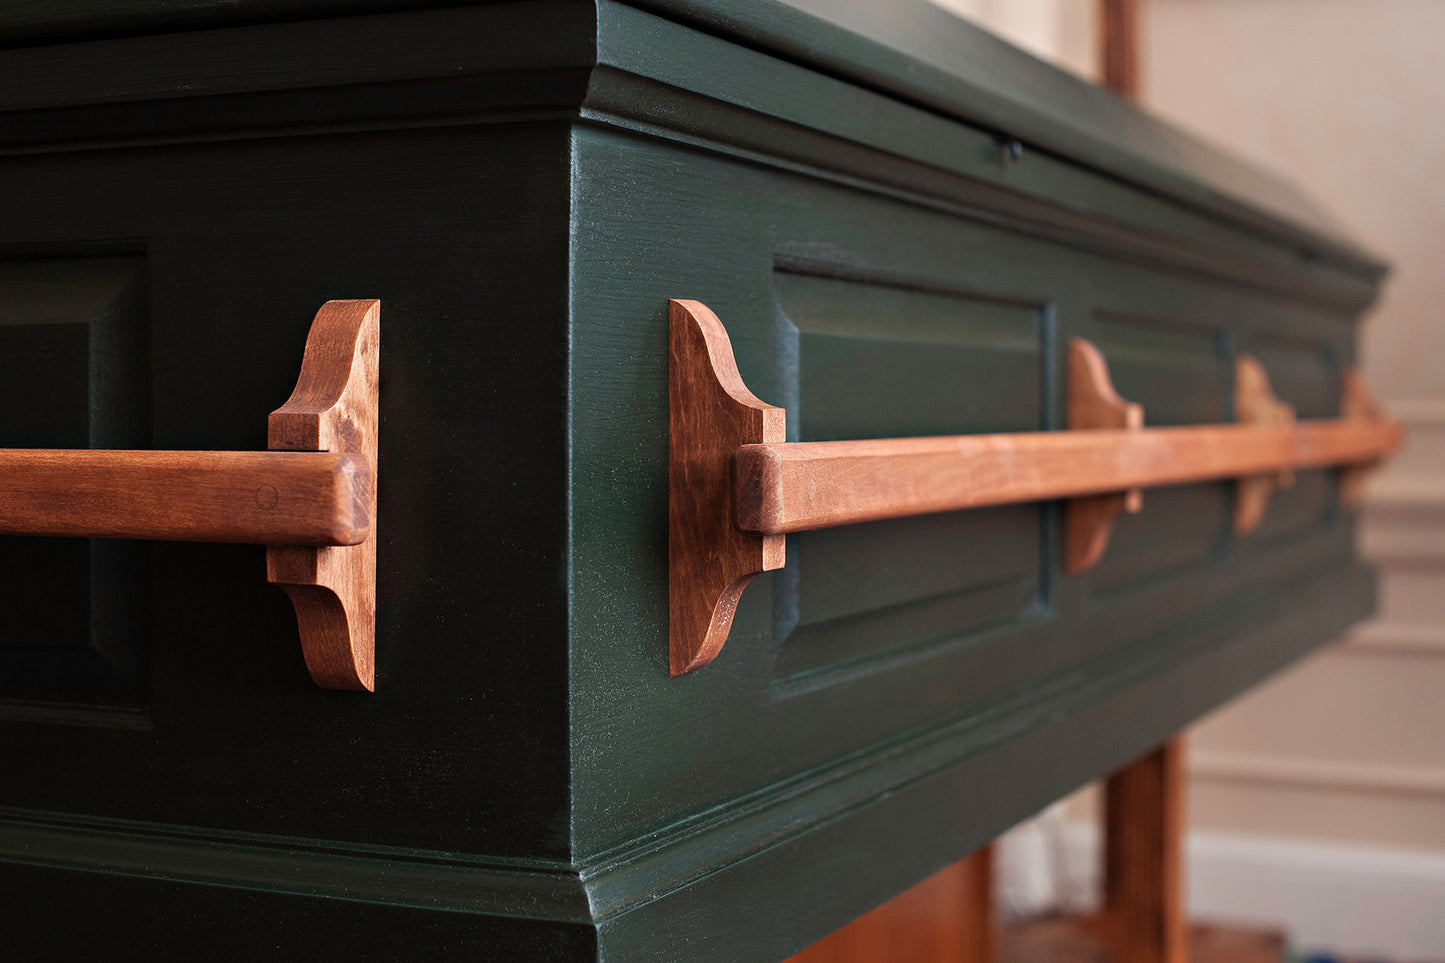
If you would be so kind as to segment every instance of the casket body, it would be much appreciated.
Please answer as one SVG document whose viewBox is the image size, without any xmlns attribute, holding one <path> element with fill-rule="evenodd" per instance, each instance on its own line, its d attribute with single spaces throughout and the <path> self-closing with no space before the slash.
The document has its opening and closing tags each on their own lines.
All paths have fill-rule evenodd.
<svg viewBox="0 0 1445 963">
<path fill-rule="evenodd" d="M 1382 270 L 1279 184 L 921 4 L 848 29 L 774 2 L 554 0 L 439 7 L 315 0 L 86 5 L 65 0 L 0 12 L 0 433 L 0 447 L 264 449 L 267 416 L 291 391 L 311 314 L 328 298 L 379 298 L 383 309 L 376 693 L 325 692 L 308 680 L 288 599 L 266 583 L 261 547 L 5 538 L 0 655 L 0 908 L 8 958 L 776 961 L 816 940 L 1084 782 L 1119 766 L 1368 614 L 1375 596 L 1332 470 L 1301 472 L 1250 537 L 1231 534 L 1233 485 L 1223 481 L 1151 490 L 1092 571 L 1064 577 L 1060 503 L 1013 505 L 788 535 L 786 567 L 751 583 L 718 660 L 678 678 L 668 676 L 668 299 L 703 300 L 726 322 L 742 377 L 761 399 L 787 408 L 789 441 L 1062 429 L 1065 345 L 1079 336 L 1101 348 L 1119 391 L 1159 426 L 1233 421 L 1233 360 L 1252 353 L 1300 417 L 1331 417 Z"/>
</svg>

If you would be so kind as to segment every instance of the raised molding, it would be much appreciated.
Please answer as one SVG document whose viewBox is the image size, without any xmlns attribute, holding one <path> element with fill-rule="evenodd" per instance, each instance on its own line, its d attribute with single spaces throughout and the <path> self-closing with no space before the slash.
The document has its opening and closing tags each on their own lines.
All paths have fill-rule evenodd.
<svg viewBox="0 0 1445 963">
<path fill-rule="evenodd" d="M 414 10 L 97 40 L 86 45 L 22 47 L 0 51 L 0 69 L 25 81 L 0 88 L 0 113 L 25 114 L 26 124 L 0 125 L 0 156 L 167 144 L 546 120 L 615 128 L 808 175 L 1131 261 L 1182 270 L 1352 314 L 1372 303 L 1380 266 L 1335 235 L 1248 211 L 1219 192 L 1198 191 L 1208 172 L 1187 179 L 1186 208 L 1171 208 L 1170 221 L 1190 228 L 1165 233 L 1142 214 L 1181 183 L 1175 173 L 1161 180 L 1152 162 L 1118 154 L 1119 136 L 1138 125 L 1130 139 L 1134 152 L 1158 143 L 1153 121 L 1143 114 L 1121 117 L 1114 102 L 1099 101 L 1115 134 L 1098 142 L 1076 118 L 1038 117 L 1036 129 L 1022 124 L 1030 103 L 976 88 L 997 83 L 996 69 L 968 80 L 929 70 L 941 96 L 972 115 L 989 103 L 1008 107 L 1008 136 L 1031 146 L 1026 162 L 1045 173 L 1028 178 L 1002 172 L 998 126 L 970 127 L 886 93 L 888 86 L 913 87 L 923 75 L 902 55 L 800 12 L 706 16 L 702 29 L 625 4 L 534 0 L 453 10 Z M 835 77 L 839 47 L 832 47 L 825 74 L 797 63 L 818 43 L 822 30 L 896 75 L 880 89 L 875 76 Z M 1081 148 L 1120 181 L 1059 198 L 1075 181 L 1048 173 L 1059 163 L 1032 145 Z M 819 125 L 797 122 L 797 103 L 813 96 L 835 105 L 839 118 Z M 482 54 L 467 37 L 530 36 L 539 29 L 549 40 L 541 45 L 519 41 Z M 316 99 L 304 122 L 287 112 L 294 84 Z M 219 99 L 249 118 L 240 130 L 216 127 Z M 1177 131 L 1170 131 L 1169 170 L 1192 159 Z M 390 99 L 354 97 L 349 89 L 377 83 L 391 85 Z M 646 0 L 642 5 L 679 14 L 695 0 Z M 1059 71 L 1019 62 L 1040 84 L 1058 83 Z M 354 63 L 339 53 L 359 46 L 377 53 Z M 766 43 L 777 31 L 795 32 L 795 46 Z M 1107 96 L 1067 80 L 1073 98 Z M 1245 223 L 1262 243 L 1219 229 Z M 998 54 L 993 41 L 979 33 L 992 64 Z M 1324 259 L 1299 260 L 1300 244 Z M 1207 170 L 1217 172 L 1220 159 L 1210 151 Z M 738 30 L 744 45 L 717 35 Z M 972 72 L 965 57 L 951 63 Z"/>
<path fill-rule="evenodd" d="M 1419 795 L 1445 798 L 1445 768 L 1379 765 L 1317 759 L 1238 753 L 1196 751 L 1191 754 L 1189 766 L 1191 778 L 1203 781 L 1271 785 L 1295 789 L 1374 794 L 1379 793 Z"/>
<path fill-rule="evenodd" d="M 449 912 L 485 912 L 490 915 L 586 924 L 592 923 L 592 909 L 579 870 L 562 860 L 492 858 L 388 846 L 315 841 L 297 837 L 167 825 L 112 818 L 59 816 L 0 806 L 0 858 L 7 862 L 130 875 L 313 896 L 321 895 L 380 904 L 396 900 L 398 892 L 418 907 Z"/>
</svg>

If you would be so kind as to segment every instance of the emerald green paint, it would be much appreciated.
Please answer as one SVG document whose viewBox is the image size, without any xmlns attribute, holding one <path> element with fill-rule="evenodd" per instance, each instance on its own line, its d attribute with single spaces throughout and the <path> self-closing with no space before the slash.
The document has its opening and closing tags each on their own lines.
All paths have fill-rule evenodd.
<svg viewBox="0 0 1445 963">
<path fill-rule="evenodd" d="M 0 428 L 0 448 L 129 448 L 149 445 L 147 336 L 144 261 L 139 256 L 21 260 L 0 265 L 0 410 L 6 413 Z M 103 717 L 116 725 L 140 722 L 148 695 L 145 674 L 149 617 L 145 601 L 149 577 L 143 547 L 127 541 L 0 537 L 0 609 L 7 613 L 0 637 L 0 697 L 13 703 L 12 713 L 55 712 L 78 721 Z"/>
<path fill-rule="evenodd" d="M 85 411 L 126 447 L 264 448 L 266 416 L 291 390 L 311 313 L 327 297 L 379 297 L 383 304 L 378 689 L 371 697 L 324 692 L 307 680 L 287 599 L 265 583 L 259 548 L 197 545 L 102 548 L 39 582 L 71 598 L 53 624 L 69 649 L 87 649 L 84 567 L 112 573 L 104 612 L 137 605 L 134 689 L 108 697 L 72 673 L 51 689 L 0 664 L 0 883 L 5 914 L 35 924 L 6 939 L 10 956 L 258 958 L 772 961 L 783 958 L 1326 641 L 1373 605 L 1373 576 L 1354 559 L 1352 519 L 1336 509 L 1333 472 L 1302 473 L 1249 540 L 1231 536 L 1229 485 L 1151 491 L 1092 573 L 1061 576 L 1059 505 L 1021 505 L 791 536 L 787 568 L 754 580 L 718 661 L 677 680 L 667 677 L 667 298 L 703 299 L 727 324 L 744 380 L 761 399 L 788 407 L 793 440 L 1062 428 L 1064 344 L 1076 335 L 1101 345 L 1120 388 L 1156 425 L 1230 421 L 1234 354 L 1254 352 L 1302 415 L 1334 415 L 1340 371 L 1354 360 L 1355 318 L 1377 291 L 1379 265 L 1324 229 L 1288 190 L 963 26 L 867 40 L 772 2 L 557 0 L 414 9 L 308 0 L 18 5 L 0 15 L 0 70 L 22 79 L 0 93 L 0 320 L 45 270 L 71 271 L 75 292 L 127 271 L 114 311 L 76 302 L 35 330 L 0 330 L 12 433 L 78 430 Z M 71 338 L 77 326 L 129 333 L 99 367 Z M 5 631 L 36 621 L 14 598 Z M 1026 143 L 1017 162 L 999 148 L 1005 133 Z"/>
</svg>

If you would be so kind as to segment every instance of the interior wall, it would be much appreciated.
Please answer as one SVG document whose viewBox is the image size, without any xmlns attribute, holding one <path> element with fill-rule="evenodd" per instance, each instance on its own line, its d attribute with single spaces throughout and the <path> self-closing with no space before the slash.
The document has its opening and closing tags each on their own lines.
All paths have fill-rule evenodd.
<svg viewBox="0 0 1445 963">
<path fill-rule="evenodd" d="M 1382 571 L 1380 614 L 1341 643 L 1240 699 L 1205 721 L 1192 735 L 1191 813 L 1194 825 L 1278 836 L 1445 850 L 1445 641 L 1445 366 L 1438 364 L 1445 342 L 1438 306 L 1445 302 L 1445 130 L 1445 4 L 1431 0 L 1146 0 L 1142 44 L 1143 101 L 1148 108 L 1256 162 L 1284 171 L 1334 215 L 1346 231 L 1389 261 L 1395 270 L 1362 331 L 1365 374 L 1384 404 L 1410 431 L 1405 453 L 1373 480 L 1362 529 L 1364 552 Z"/>
<path fill-rule="evenodd" d="M 992 32 L 1037 57 L 1089 80 L 1096 80 L 1100 72 L 1099 39 L 1100 22 L 1097 0 L 929 0 L 934 3 Z"/>
</svg>

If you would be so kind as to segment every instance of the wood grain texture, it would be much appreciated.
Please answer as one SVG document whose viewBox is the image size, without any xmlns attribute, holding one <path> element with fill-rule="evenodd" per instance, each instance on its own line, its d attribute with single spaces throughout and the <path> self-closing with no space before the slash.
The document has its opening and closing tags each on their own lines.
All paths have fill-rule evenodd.
<svg viewBox="0 0 1445 963">
<path fill-rule="evenodd" d="M 1320 467 L 1374 460 L 1397 448 L 1401 433 L 1395 424 L 1322 420 L 1299 423 L 1295 428 L 1211 425 L 1081 432 L 1046 432 L 745 446 L 737 451 L 738 525 L 748 531 L 777 534 L 919 514 L 1111 492 L 1124 488 L 1159 486 L 1259 474 L 1275 476 L 1288 468 Z"/>
<path fill-rule="evenodd" d="M 1069 341 L 1068 424 L 1070 431 L 1101 429 L 1143 429 L 1143 406 L 1123 400 L 1114 387 L 1104 357 L 1094 345 L 1080 337 Z M 1073 499 L 1066 505 L 1064 551 L 1065 574 L 1078 575 L 1094 566 L 1104 553 L 1115 521 L 1121 513 L 1138 513 L 1142 506 L 1142 490 L 1135 488 L 1124 491 Z"/>
<path fill-rule="evenodd" d="M 365 541 L 370 529 L 371 466 L 367 460 L 344 452 L 230 452 L 0 449 L 0 534 L 274 544 L 351 546 Z"/>
<path fill-rule="evenodd" d="M 755 573 L 783 567 L 786 540 L 780 535 L 758 535 L 739 531 L 733 520 L 731 472 L 733 454 L 741 445 L 782 442 L 785 437 L 784 410 L 760 402 L 747 388 L 737 370 L 728 336 L 716 314 L 698 301 L 672 300 L 670 304 L 669 396 L 669 593 L 670 673 L 674 676 L 700 668 L 714 659 L 725 642 L 740 595 Z"/>
<path fill-rule="evenodd" d="M 788 959 L 785 963 L 881 963 L 885 961 L 906 961 L 910 963 L 991 963 L 996 958 L 998 925 L 993 892 L 993 850 L 988 845 L 911 888 L 881 906 Z"/>
<path fill-rule="evenodd" d="M 1105 785 L 1105 893 L 1101 922 L 1122 963 L 1185 963 L 1186 951 L 1183 851 L 1185 745 L 1183 737 L 1177 737 L 1109 777 Z"/>
<path fill-rule="evenodd" d="M 378 457 L 379 300 L 327 301 L 316 314 L 308 336 L 300 375 L 290 399 L 269 417 L 268 440 L 271 450 L 324 451 L 353 457 L 374 468 Z M 360 543 L 341 547 L 271 546 L 267 552 L 268 581 L 282 585 L 294 604 L 305 662 L 313 679 L 324 688 L 374 690 L 376 527 L 373 521 Z M 375 520 L 377 486 L 373 482 L 364 493 L 368 515 Z"/>
<path fill-rule="evenodd" d="M 306 662 L 314 679 L 326 688 L 372 688 L 375 581 L 379 301 L 334 301 L 325 303 L 312 323 L 298 381 L 290 399 L 269 417 L 269 452 L 0 449 L 0 534 L 253 543 L 268 545 L 268 579 L 285 587 L 295 604 Z"/>
<path fill-rule="evenodd" d="M 1294 407 L 1275 397 L 1264 366 L 1251 355 L 1240 355 L 1235 364 L 1235 404 L 1236 420 L 1239 424 L 1287 428 L 1295 424 Z M 1279 471 L 1255 473 L 1240 479 L 1237 484 L 1232 528 L 1237 535 L 1245 535 L 1255 530 L 1264 518 L 1270 496 L 1276 488 L 1293 486 L 1295 478 L 1292 465 L 1280 465 Z"/>
</svg>

